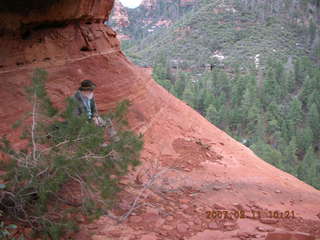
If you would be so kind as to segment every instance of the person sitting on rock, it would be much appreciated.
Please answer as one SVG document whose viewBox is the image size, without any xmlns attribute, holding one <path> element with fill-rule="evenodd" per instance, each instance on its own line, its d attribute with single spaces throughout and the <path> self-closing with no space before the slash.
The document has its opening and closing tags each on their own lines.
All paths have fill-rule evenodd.
<svg viewBox="0 0 320 240">
<path fill-rule="evenodd" d="M 82 115 L 83 114 L 87 114 L 88 118 L 88 120 L 94 120 L 95 125 L 99 125 L 98 122 L 97 118 L 98 118 L 97 112 L 94 95 L 94 89 L 96 88 L 96 84 L 89 80 L 85 80 L 81 82 L 81 85 L 76 93 L 74 94 L 73 99 L 77 103 L 74 109 L 74 114 L 78 116 Z"/>
<path fill-rule="evenodd" d="M 88 116 L 88 120 L 90 121 L 94 121 L 95 125 L 101 127 L 107 127 L 108 133 L 108 134 L 111 139 L 116 136 L 117 133 L 113 126 L 111 119 L 108 118 L 107 121 L 102 118 L 98 115 L 97 109 L 94 96 L 94 91 L 96 87 L 96 83 L 95 85 L 91 80 L 86 80 L 82 81 L 80 86 L 78 90 L 71 99 L 75 100 L 76 105 L 74 109 L 74 114 L 78 116 L 82 116 L 80 115 L 85 114 Z"/>
</svg>

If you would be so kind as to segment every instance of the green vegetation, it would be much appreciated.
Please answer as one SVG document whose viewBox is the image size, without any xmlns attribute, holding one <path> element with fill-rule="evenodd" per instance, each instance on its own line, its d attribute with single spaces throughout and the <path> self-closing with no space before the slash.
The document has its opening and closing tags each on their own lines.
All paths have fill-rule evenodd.
<svg viewBox="0 0 320 240">
<path fill-rule="evenodd" d="M 81 213 L 92 219 L 99 216 L 112 206 L 120 189 L 118 184 L 119 178 L 127 172 L 130 166 L 134 167 L 139 164 L 139 154 L 143 145 L 142 136 L 137 136 L 128 129 L 125 115 L 130 104 L 128 101 L 121 102 L 115 110 L 101 117 L 111 118 L 118 131 L 118 139 L 103 147 L 104 139 L 104 129 L 96 126 L 87 120 L 86 116 L 78 117 L 73 114 L 73 107 L 75 103 L 69 98 L 66 110 L 59 116 L 65 118 L 64 122 L 56 120 L 57 112 L 52 105 L 45 91 L 44 86 L 47 74 L 42 70 L 37 70 L 34 74 L 32 87 L 28 88 L 33 108 L 31 113 L 32 123 L 31 129 L 26 128 L 24 136 L 31 143 L 19 152 L 12 149 L 8 140 L 4 137 L 0 146 L 0 150 L 6 153 L 11 159 L 8 164 L 3 163 L 1 167 L 7 173 L 2 177 L 7 187 L 0 190 L 1 197 L 0 208 L 8 218 L 34 230 L 34 238 L 41 236 L 41 239 L 60 239 L 63 234 L 69 234 L 78 229 L 76 220 Z"/>
<path fill-rule="evenodd" d="M 300 56 L 309 55 L 316 58 L 319 50 L 315 40 L 316 36 L 316 20 L 311 20 L 309 24 L 303 25 L 304 19 L 309 12 L 302 7 L 303 3 L 293 3 L 293 1 L 282 1 L 278 3 L 267 1 L 257 1 L 251 4 L 246 1 L 235 0 L 219 1 L 206 1 L 202 0 L 196 9 L 185 14 L 170 27 L 157 32 L 131 44 L 133 46 L 125 50 L 135 63 L 153 65 L 158 55 L 163 54 L 167 56 L 171 65 L 173 61 L 179 62 L 179 68 L 190 69 L 194 72 L 202 72 L 205 64 L 219 64 L 223 67 L 232 68 L 237 65 L 241 68 L 250 69 L 255 63 L 255 56 L 259 54 L 261 68 L 266 65 L 269 58 L 286 61 L 289 56 Z M 214 55 L 221 54 L 226 57 L 220 62 Z"/>
<path fill-rule="evenodd" d="M 16 239 L 11 237 L 12 233 L 11 235 L 10 231 L 16 229 L 17 227 L 16 225 L 12 224 L 7 225 L 2 221 L 0 221 L 0 239 L 8 240 L 6 239 L 16 240 Z M 4 184 L 0 184 L 0 189 L 5 189 L 5 185 Z M 3 217 L 3 213 L 0 209 L 0 217 Z M 21 240 L 24 238 L 20 238 Z"/>
<path fill-rule="evenodd" d="M 181 72 L 172 77 L 166 67 L 167 60 L 162 55 L 155 64 L 154 71 L 154 78 L 171 93 L 183 100 L 214 124 L 230 134 L 235 138 L 251 148 L 260 157 L 279 168 L 292 174 L 315 187 L 320 189 L 320 158 L 319 154 L 320 114 L 320 70 L 307 58 L 296 59 L 293 70 L 288 69 L 286 64 L 276 60 L 269 60 L 267 65 L 265 75 L 253 70 L 242 74 L 238 68 L 232 69 L 233 75 L 217 68 L 206 72 L 201 76 L 197 77 Z"/>
<path fill-rule="evenodd" d="M 215 1 L 201 0 L 195 10 L 187 12 L 170 27 L 144 38 L 138 42 L 130 41 L 124 51 L 136 63 L 153 65 L 153 78 L 174 95 L 181 99 L 213 123 L 249 147 L 264 160 L 320 189 L 319 135 L 320 107 L 320 73 L 319 69 L 320 55 L 318 24 L 319 1 L 263 1 L 219 0 Z"/>
</svg>

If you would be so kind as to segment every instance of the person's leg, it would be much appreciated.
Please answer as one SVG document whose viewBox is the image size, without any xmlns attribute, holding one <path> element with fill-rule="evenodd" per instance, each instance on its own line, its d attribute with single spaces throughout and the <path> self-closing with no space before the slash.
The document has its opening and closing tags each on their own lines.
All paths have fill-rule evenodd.
<svg viewBox="0 0 320 240">
<path fill-rule="evenodd" d="M 109 117 L 106 121 L 106 123 L 104 127 L 105 127 L 105 139 L 106 139 L 104 144 L 102 145 L 106 146 L 112 142 L 116 142 L 120 140 L 119 136 L 117 136 L 117 132 L 113 126 L 112 122 L 110 118 Z"/>
<path fill-rule="evenodd" d="M 107 121 L 107 131 L 108 137 L 109 137 L 111 141 L 118 141 L 120 140 L 118 134 L 117 136 L 117 132 L 113 125 L 113 124 L 110 118 L 108 118 Z"/>
</svg>

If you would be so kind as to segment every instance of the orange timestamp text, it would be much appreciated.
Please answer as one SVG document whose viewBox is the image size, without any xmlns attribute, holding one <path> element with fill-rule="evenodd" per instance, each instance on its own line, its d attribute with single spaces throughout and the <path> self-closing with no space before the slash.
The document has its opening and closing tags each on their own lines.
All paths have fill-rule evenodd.
<svg viewBox="0 0 320 240">
<path fill-rule="evenodd" d="M 261 211 L 251 210 L 251 212 L 247 213 L 243 210 L 213 210 L 209 211 L 206 211 L 206 214 L 207 218 L 211 219 L 215 219 L 236 218 L 249 218 L 253 219 L 266 218 L 270 218 L 281 219 L 279 218 L 286 219 L 294 219 L 295 217 L 295 213 L 296 212 L 287 210 L 288 211 L 276 211 L 278 210 L 272 211 Z"/>
</svg>

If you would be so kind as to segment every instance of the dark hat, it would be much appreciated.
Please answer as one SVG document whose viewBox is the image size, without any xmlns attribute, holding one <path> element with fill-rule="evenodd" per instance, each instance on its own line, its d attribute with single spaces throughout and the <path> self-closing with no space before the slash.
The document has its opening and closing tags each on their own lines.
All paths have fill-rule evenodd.
<svg viewBox="0 0 320 240">
<path fill-rule="evenodd" d="M 81 86 L 79 88 L 80 91 L 92 91 L 96 88 L 96 84 L 95 84 L 90 80 L 85 80 L 81 82 Z"/>
</svg>

